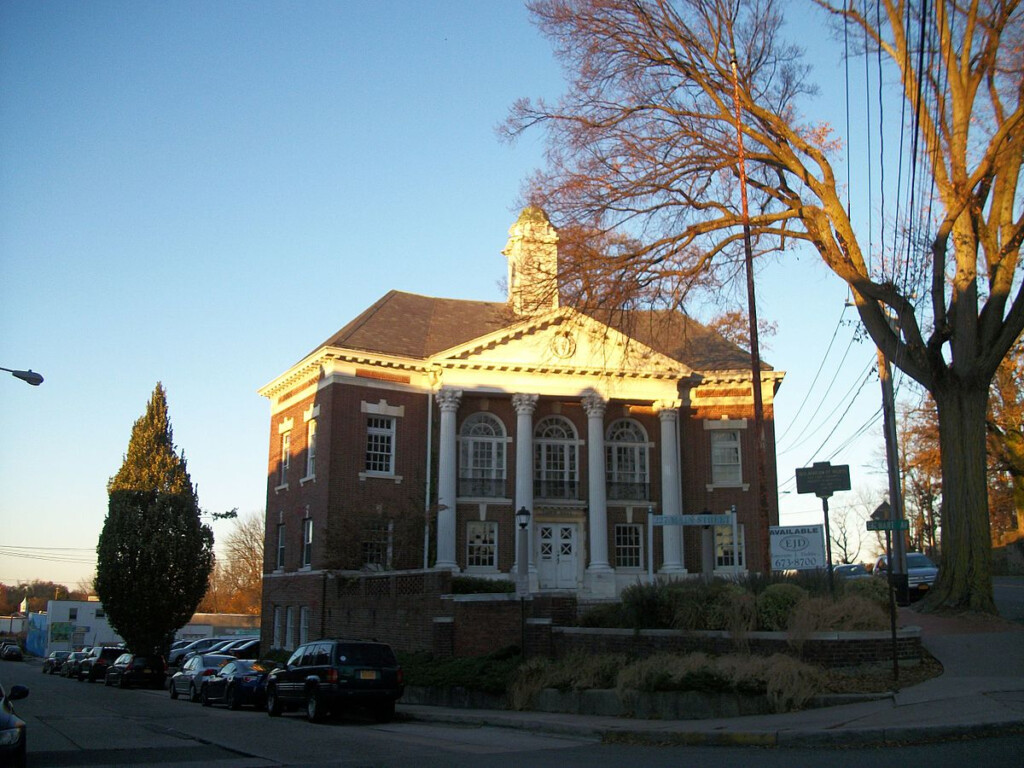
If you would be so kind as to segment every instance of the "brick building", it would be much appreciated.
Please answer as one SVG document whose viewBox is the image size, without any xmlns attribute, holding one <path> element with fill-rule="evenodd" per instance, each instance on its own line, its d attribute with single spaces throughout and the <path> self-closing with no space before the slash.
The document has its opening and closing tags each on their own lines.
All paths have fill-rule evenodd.
<svg viewBox="0 0 1024 768">
<path fill-rule="evenodd" d="M 556 276 L 558 235 L 540 210 L 526 209 L 509 231 L 507 302 L 475 302 L 390 292 L 260 391 L 271 403 L 263 609 L 264 636 L 271 646 L 288 647 L 333 628 L 327 583 L 360 572 L 439 569 L 497 579 L 513 579 L 517 570 L 515 510 L 531 512 L 527 533 L 530 592 L 572 591 L 583 599 L 612 597 L 651 570 L 670 577 L 698 573 L 707 567 L 724 574 L 764 568 L 768 529 L 778 518 L 772 401 L 783 374 L 765 367 L 761 379 L 767 449 L 767 519 L 759 511 L 749 354 L 682 314 L 664 311 L 581 312 L 560 303 Z M 739 524 L 705 531 L 698 527 L 657 526 L 648 532 L 648 513 L 672 516 L 733 508 Z"/>
</svg>

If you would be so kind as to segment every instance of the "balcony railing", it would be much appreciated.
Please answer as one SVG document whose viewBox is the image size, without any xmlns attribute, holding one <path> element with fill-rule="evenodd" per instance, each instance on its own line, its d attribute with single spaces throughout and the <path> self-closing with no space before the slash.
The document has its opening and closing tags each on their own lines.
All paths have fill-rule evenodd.
<svg viewBox="0 0 1024 768">
<path fill-rule="evenodd" d="M 607 499 L 613 501 L 629 500 L 634 501 L 646 501 L 650 500 L 650 487 L 648 483 L 644 482 L 608 482 L 606 488 Z"/>
<path fill-rule="evenodd" d="M 458 478 L 458 497 L 485 498 L 503 498 L 507 497 L 506 488 L 506 480 L 502 478 Z"/>
<path fill-rule="evenodd" d="M 534 480 L 534 496 L 537 498 L 551 500 L 579 500 L 579 485 L 577 481 L 560 480 L 548 481 L 542 481 Z"/>
</svg>

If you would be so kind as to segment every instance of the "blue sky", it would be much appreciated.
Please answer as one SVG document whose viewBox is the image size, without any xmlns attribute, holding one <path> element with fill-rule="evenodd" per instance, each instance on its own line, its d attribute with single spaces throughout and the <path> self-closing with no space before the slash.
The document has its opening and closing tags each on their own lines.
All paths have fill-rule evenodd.
<svg viewBox="0 0 1024 768">
<path fill-rule="evenodd" d="M 175 440 L 184 451 L 204 510 L 256 512 L 264 509 L 269 407 L 255 392 L 390 289 L 457 298 L 503 300 L 504 247 L 523 179 L 543 161 L 539 131 L 509 147 L 494 131 L 517 97 L 556 96 L 562 91 L 561 69 L 518 0 L 335 2 L 7 2 L 0 8 L 0 367 L 39 370 L 47 379 L 38 389 L 2 374 L 0 389 L 0 583 L 38 578 L 73 584 L 93 571 L 94 549 L 106 512 L 106 482 L 120 465 L 132 429 L 158 380 L 166 386 Z M 759 276 L 759 314 L 779 327 L 763 356 L 787 375 L 775 406 L 779 435 L 792 424 L 779 467 L 784 525 L 820 521 L 820 501 L 795 495 L 793 468 L 827 457 L 878 409 L 879 387 L 873 377 L 840 420 L 874 350 L 860 341 L 841 359 L 855 327 L 840 326 L 832 352 L 824 356 L 843 310 L 846 288 L 809 253 L 790 253 L 788 264 L 767 269 Z M 850 464 L 855 487 L 881 485 L 881 429 L 877 424 L 831 461 Z M 838 53 L 817 33 L 811 57 L 831 95 L 811 107 L 842 127 L 841 96 L 834 93 Z M 837 421 L 835 434 L 817 456 L 812 455 Z M 216 522 L 215 533 L 225 536 L 232 523 Z M 836 496 L 833 509 L 853 499 Z"/>
</svg>

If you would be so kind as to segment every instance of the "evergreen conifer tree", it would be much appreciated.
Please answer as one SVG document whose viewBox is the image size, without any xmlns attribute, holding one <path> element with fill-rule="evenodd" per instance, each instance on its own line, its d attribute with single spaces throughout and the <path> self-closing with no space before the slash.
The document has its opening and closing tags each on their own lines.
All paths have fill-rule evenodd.
<svg viewBox="0 0 1024 768">
<path fill-rule="evenodd" d="M 143 416 L 135 422 L 126 455 L 117 474 L 108 481 L 108 514 L 96 548 L 98 557 L 96 588 L 110 621 L 133 652 L 151 652 L 165 647 L 173 633 L 188 622 L 205 593 L 214 561 L 212 529 L 201 523 L 197 496 L 191 482 L 183 452 L 180 457 L 175 450 L 164 388 L 158 382 Z"/>
</svg>

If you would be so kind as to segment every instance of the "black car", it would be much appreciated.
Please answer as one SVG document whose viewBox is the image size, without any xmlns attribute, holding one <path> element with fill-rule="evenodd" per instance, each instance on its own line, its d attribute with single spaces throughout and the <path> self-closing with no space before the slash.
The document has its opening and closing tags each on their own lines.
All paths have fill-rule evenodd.
<svg viewBox="0 0 1024 768">
<path fill-rule="evenodd" d="M 42 669 L 42 674 L 58 674 L 64 662 L 70 655 L 71 651 L 52 651 L 43 662 Z"/>
<path fill-rule="evenodd" d="M 169 687 L 171 699 L 176 699 L 181 695 L 187 695 L 190 701 L 195 702 L 200 701 L 200 692 L 204 683 L 224 666 L 229 663 L 235 661 L 234 657 L 222 654 L 197 654 L 185 661 L 180 670 L 171 677 Z"/>
<path fill-rule="evenodd" d="M 88 657 L 89 652 L 84 650 L 70 653 L 70 654 L 61 666 L 59 673 L 61 677 L 73 678 L 77 679 L 81 661 Z"/>
<path fill-rule="evenodd" d="M 125 652 L 123 648 L 113 647 L 94 647 L 88 656 L 80 661 L 77 676 L 78 681 L 86 680 L 90 683 L 100 679 L 104 679 L 107 668 L 121 655 Z"/>
<path fill-rule="evenodd" d="M 236 710 L 247 704 L 261 709 L 265 704 L 266 682 L 269 671 L 275 667 L 274 663 L 239 659 L 226 664 L 214 675 L 207 678 L 201 687 L 200 696 L 203 706 L 209 706 L 215 703 L 224 703 L 229 709 Z"/>
<path fill-rule="evenodd" d="M 260 654 L 260 641 L 257 637 L 253 639 L 245 640 L 228 647 L 224 652 L 241 659 L 256 660 Z"/>
<path fill-rule="evenodd" d="M 6 643 L 0 649 L 0 657 L 4 660 L 19 661 L 23 660 L 23 654 L 20 646 L 14 643 Z"/>
<path fill-rule="evenodd" d="M 28 697 L 29 689 L 21 685 L 15 685 L 7 693 L 0 683 L 0 765 L 20 768 L 26 764 L 26 725 L 24 721 L 17 717 L 11 702 Z"/>
<path fill-rule="evenodd" d="M 168 655 L 167 661 L 170 666 L 179 666 L 183 665 L 186 659 L 199 653 L 208 653 L 212 647 L 226 641 L 233 639 L 228 637 L 207 637 L 195 640 L 183 647 L 173 649 Z"/>
<path fill-rule="evenodd" d="M 146 655 L 142 654 L 123 653 L 107 668 L 103 682 L 108 686 L 117 685 L 122 688 L 138 685 L 159 689 L 163 688 L 166 676 L 166 665 L 162 656 L 151 654 Z"/>
<path fill-rule="evenodd" d="M 284 709 L 304 706 L 310 722 L 321 722 L 330 711 L 336 713 L 348 705 L 368 706 L 379 721 L 386 722 L 393 718 L 396 702 L 404 692 L 403 672 L 391 647 L 385 643 L 333 639 L 310 642 L 299 647 L 291 656 L 284 667 L 272 671 L 267 679 L 266 708 L 270 716 L 279 716 Z"/>
</svg>

